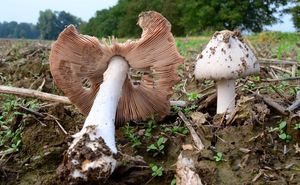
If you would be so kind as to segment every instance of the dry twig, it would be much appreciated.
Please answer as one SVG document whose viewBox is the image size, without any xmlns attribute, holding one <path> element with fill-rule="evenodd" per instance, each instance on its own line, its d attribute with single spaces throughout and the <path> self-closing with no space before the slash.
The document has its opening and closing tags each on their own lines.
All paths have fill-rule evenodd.
<svg viewBox="0 0 300 185">
<path fill-rule="evenodd" d="M 64 104 L 71 104 L 70 100 L 67 97 L 63 96 L 56 95 L 39 91 L 30 89 L 20 88 L 13 87 L 0 85 L 0 93 L 7 94 L 11 94 L 19 96 L 35 98 L 42 99 L 40 100 L 52 101 Z M 182 107 L 186 106 L 186 102 L 184 101 L 170 101 L 170 104 Z"/>
<path fill-rule="evenodd" d="M 187 128 L 188 128 L 190 132 L 195 145 L 198 150 L 200 150 L 204 149 L 204 145 L 201 140 L 200 138 L 192 126 L 190 122 L 180 110 L 178 114 L 179 116 L 185 124 Z"/>
<path fill-rule="evenodd" d="M 300 105 L 300 91 L 298 92 L 297 93 L 296 98 L 294 102 L 293 101 L 292 105 L 290 105 L 287 109 L 287 111 L 291 112 L 298 108 Z"/>
<path fill-rule="evenodd" d="M 288 115 L 288 113 L 285 108 L 276 102 L 271 99 L 272 98 L 265 97 L 257 93 L 254 93 L 255 96 L 262 99 L 267 105 L 273 108 L 283 115 L 286 115 L 284 116 Z"/>
<path fill-rule="evenodd" d="M 29 89 L 12 87 L 0 85 L 0 93 L 9 94 L 13 94 L 19 96 L 23 96 L 27 97 L 36 98 L 44 100 L 51 101 L 59 102 L 65 104 L 71 104 L 71 103 L 67 97 L 61 96 L 56 95 L 42 92 L 34 90 Z"/>
</svg>

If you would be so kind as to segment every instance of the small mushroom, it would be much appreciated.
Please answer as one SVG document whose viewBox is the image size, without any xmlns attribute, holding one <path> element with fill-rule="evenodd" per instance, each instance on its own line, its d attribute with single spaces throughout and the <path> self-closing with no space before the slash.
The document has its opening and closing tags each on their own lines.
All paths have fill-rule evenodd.
<svg viewBox="0 0 300 185">
<path fill-rule="evenodd" d="M 217 91 L 217 114 L 221 114 L 226 112 L 230 113 L 234 110 L 235 106 L 235 79 L 249 75 L 259 73 L 259 64 L 254 54 L 244 41 L 239 33 L 225 30 L 224 31 L 216 32 L 205 48 L 201 54 L 202 57 L 197 60 L 194 74 L 197 79 L 212 79 L 216 81 Z"/>
<path fill-rule="evenodd" d="M 62 180 L 69 184 L 73 184 L 79 182 L 104 182 L 109 177 L 116 167 L 116 158 L 117 150 L 115 142 L 115 125 L 120 126 L 127 121 L 132 120 L 143 120 L 153 115 L 159 120 L 169 113 L 170 107 L 169 99 L 173 92 L 171 87 L 178 82 L 179 78 L 176 73 L 176 69 L 184 60 L 177 51 L 174 37 L 171 32 L 171 24 L 160 14 L 153 11 L 148 12 L 144 12 L 139 15 L 138 25 L 143 29 L 142 38 L 136 41 L 128 41 L 124 43 L 118 43 L 113 39 L 110 44 L 99 42 L 97 38 L 79 34 L 76 30 L 74 26 L 70 25 L 60 34 L 57 41 L 53 44 L 50 55 L 50 69 L 54 80 L 56 84 L 65 94 L 70 100 L 83 114 L 88 115 L 81 131 L 73 136 L 74 139 L 65 155 L 64 160 L 58 171 Z M 139 83 L 134 83 L 130 76 L 130 72 L 135 70 L 143 72 Z"/>
</svg>

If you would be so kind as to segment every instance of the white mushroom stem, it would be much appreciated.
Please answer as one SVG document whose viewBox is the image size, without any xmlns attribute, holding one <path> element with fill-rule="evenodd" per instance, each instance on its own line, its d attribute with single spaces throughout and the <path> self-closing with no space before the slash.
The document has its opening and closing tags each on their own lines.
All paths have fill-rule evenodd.
<svg viewBox="0 0 300 185">
<path fill-rule="evenodd" d="M 73 136 L 74 139 L 68 151 L 68 162 L 75 166 L 70 174 L 74 179 L 81 178 L 87 181 L 90 180 L 91 174 L 98 174 L 97 177 L 93 177 L 93 179 L 104 179 L 110 175 L 114 171 L 116 164 L 116 160 L 113 154 L 117 154 L 117 150 L 115 140 L 115 119 L 117 107 L 122 92 L 122 88 L 129 68 L 127 63 L 124 58 L 117 56 L 111 58 L 110 62 L 107 69 L 104 74 L 104 79 L 97 94 L 92 107 L 81 131 Z M 99 170 L 96 172 L 92 172 L 92 170 Z M 79 156 L 85 156 L 83 157 L 77 157 Z"/>
<path fill-rule="evenodd" d="M 129 67 L 127 63 L 123 58 L 119 56 L 114 56 L 111 60 L 107 69 L 104 74 L 104 78 L 103 82 L 100 87 L 101 90 L 98 93 L 94 101 L 93 105 L 89 114 L 84 124 L 83 129 L 89 126 L 96 125 L 96 133 L 95 137 L 99 138 L 99 136 L 103 138 L 107 146 L 111 149 L 113 153 L 117 153 L 115 142 L 115 119 L 117 107 L 119 100 L 121 96 L 122 88 L 128 72 Z"/>
<path fill-rule="evenodd" d="M 235 105 L 235 80 L 218 80 L 216 86 L 217 84 L 217 114 L 228 113 L 229 113 L 233 112 Z"/>
</svg>

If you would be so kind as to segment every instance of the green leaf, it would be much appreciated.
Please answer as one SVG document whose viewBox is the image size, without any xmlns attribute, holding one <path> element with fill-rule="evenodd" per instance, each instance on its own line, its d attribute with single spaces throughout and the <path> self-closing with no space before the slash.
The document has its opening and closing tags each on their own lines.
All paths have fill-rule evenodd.
<svg viewBox="0 0 300 185">
<path fill-rule="evenodd" d="M 159 146 L 164 143 L 165 143 L 166 139 L 164 137 L 160 137 L 157 142 L 158 147 Z"/>
<path fill-rule="evenodd" d="M 223 153 L 219 152 L 215 155 L 217 156 L 214 156 L 215 161 L 219 162 L 220 161 L 222 160 L 222 154 Z"/>
<path fill-rule="evenodd" d="M 287 143 L 288 142 L 292 139 L 292 136 L 287 134 L 286 139 Z"/>
<path fill-rule="evenodd" d="M 164 145 L 160 145 L 159 148 L 160 151 L 164 149 L 165 146 Z"/>
<path fill-rule="evenodd" d="M 176 178 L 172 179 L 172 180 L 170 184 L 171 185 L 176 185 Z"/>
<path fill-rule="evenodd" d="M 283 141 L 284 140 L 287 138 L 287 134 L 285 133 L 283 133 L 279 135 L 279 139 L 280 137 Z"/>
<path fill-rule="evenodd" d="M 12 114 L 16 115 L 23 115 L 23 113 L 19 112 L 18 113 L 17 111 Z"/>
<path fill-rule="evenodd" d="M 300 123 L 299 123 L 295 125 L 294 129 L 297 129 L 295 130 L 300 129 Z"/>
<path fill-rule="evenodd" d="M 151 169 L 153 170 L 151 171 L 157 171 L 158 169 L 159 168 L 155 165 L 154 166 L 153 165 Z"/>
<path fill-rule="evenodd" d="M 151 144 L 151 145 L 147 147 L 147 151 L 154 150 L 158 150 L 158 148 L 153 144 Z"/>
<path fill-rule="evenodd" d="M 163 175 L 163 171 L 162 167 L 158 167 L 160 168 L 157 170 L 157 176 L 162 176 Z"/>
<path fill-rule="evenodd" d="M 279 125 L 279 129 L 282 130 L 286 127 L 287 124 L 286 121 L 281 121 Z"/>
</svg>

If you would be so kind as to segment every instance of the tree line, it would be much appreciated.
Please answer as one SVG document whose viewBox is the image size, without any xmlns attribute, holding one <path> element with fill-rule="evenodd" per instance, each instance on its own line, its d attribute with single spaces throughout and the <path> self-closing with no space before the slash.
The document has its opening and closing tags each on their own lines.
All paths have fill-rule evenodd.
<svg viewBox="0 0 300 185">
<path fill-rule="evenodd" d="M 28 23 L 18 23 L 14 21 L 10 22 L 6 22 L 0 23 L 0 38 L 22 38 L 35 39 L 39 37 L 39 31 L 36 27 L 35 25 Z"/>
<path fill-rule="evenodd" d="M 273 15 L 279 12 L 292 14 L 292 19 L 297 30 L 300 31 L 300 0 L 268 0 L 268 1 L 254 0 L 196 0 L 119 0 L 117 4 L 110 8 L 97 11 L 95 15 L 88 22 L 84 22 L 79 18 L 71 14 L 64 11 L 59 12 L 50 10 L 40 11 L 38 21 L 36 25 L 28 23 L 6 22 L 0 23 L 0 38 L 25 38 L 54 40 L 67 24 L 73 24 L 77 26 L 82 33 L 92 35 L 98 37 L 106 37 L 112 35 L 119 37 L 135 37 L 139 35 L 141 31 L 136 24 L 138 18 L 138 14 L 143 11 L 154 10 L 162 13 L 172 24 L 172 31 L 175 36 L 198 35 L 204 33 L 202 32 L 226 29 L 237 29 L 246 30 L 254 32 L 259 32 L 263 30 L 264 26 L 274 24 L 279 20 Z M 285 10 L 281 8 L 289 3 L 295 5 L 290 8 Z"/>
<path fill-rule="evenodd" d="M 118 37 L 134 37 L 139 35 L 141 31 L 136 24 L 138 15 L 141 11 L 154 10 L 162 13 L 172 24 L 172 31 L 175 36 L 198 35 L 209 30 L 235 29 L 246 30 L 254 32 L 258 32 L 262 31 L 265 25 L 271 25 L 277 22 L 279 20 L 275 17 L 275 13 L 283 13 L 282 8 L 289 3 L 297 3 L 299 9 L 299 0 L 270 0 L 266 1 L 256 0 L 209 0 L 151 0 L 119 0 L 116 5 L 108 9 L 97 11 L 95 17 L 91 18 L 87 23 L 81 26 L 81 30 L 86 34 L 94 35 L 100 37 L 111 35 L 114 35 Z M 299 10 L 294 8 L 290 12 L 294 16 L 293 20 L 299 19 L 299 13 L 294 13 Z M 300 25 L 295 24 L 299 29 Z"/>
<path fill-rule="evenodd" d="M 10 22 L 6 22 L 0 23 L 0 38 L 16 38 L 37 39 L 41 39 L 52 40 L 56 39 L 60 32 L 64 29 L 66 25 L 73 24 L 79 27 L 82 22 L 81 19 L 71 14 L 64 11 L 56 11 L 47 10 L 43 11 L 40 11 L 38 21 L 36 25 L 29 23 L 18 23 L 14 21 Z"/>
<path fill-rule="evenodd" d="M 292 16 L 292 20 L 298 32 L 300 32 L 300 0 L 296 0 L 294 1 L 295 5 L 296 6 L 292 6 L 294 7 L 288 9 L 287 12 L 288 14 L 289 12 Z"/>
</svg>

